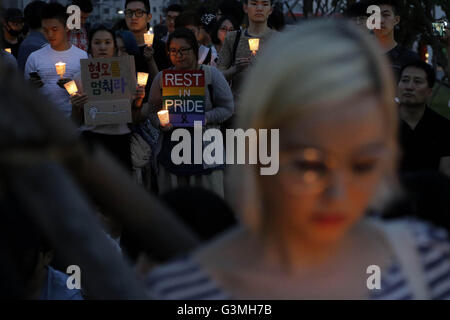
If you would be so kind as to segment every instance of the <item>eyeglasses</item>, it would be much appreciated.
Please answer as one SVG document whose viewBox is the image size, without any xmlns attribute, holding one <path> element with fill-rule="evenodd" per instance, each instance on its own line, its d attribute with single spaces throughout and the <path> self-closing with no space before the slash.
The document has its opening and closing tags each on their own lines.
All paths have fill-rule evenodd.
<svg viewBox="0 0 450 320">
<path fill-rule="evenodd" d="M 308 193 L 317 193 L 323 191 L 330 182 L 333 171 L 340 170 L 336 168 L 340 166 L 350 171 L 350 183 L 357 184 L 359 188 L 363 189 L 371 184 L 369 180 L 375 173 L 383 163 L 388 155 L 388 147 L 381 146 L 368 155 L 355 160 L 343 166 L 338 159 L 332 155 L 328 155 L 319 149 L 311 147 L 301 149 L 298 151 L 288 153 L 280 156 L 280 173 L 284 176 L 283 183 L 288 191 L 293 194 Z"/>
<path fill-rule="evenodd" d="M 125 16 L 129 18 L 132 18 L 133 16 L 133 14 L 138 18 L 142 17 L 144 14 L 148 14 L 146 13 L 148 12 L 140 9 L 132 10 L 131 9 L 127 9 L 126 11 L 125 9 Z"/>
<path fill-rule="evenodd" d="M 188 51 L 192 50 L 192 47 L 188 47 L 190 48 L 182 48 L 178 50 L 174 49 L 170 49 L 169 52 L 170 56 L 177 56 L 179 54 L 182 56 L 186 55 Z"/>
</svg>

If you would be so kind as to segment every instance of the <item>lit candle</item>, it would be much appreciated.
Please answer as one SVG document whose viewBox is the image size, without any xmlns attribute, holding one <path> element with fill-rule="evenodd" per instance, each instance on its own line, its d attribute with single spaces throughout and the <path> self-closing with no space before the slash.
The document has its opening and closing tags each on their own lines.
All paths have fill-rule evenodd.
<svg viewBox="0 0 450 320">
<path fill-rule="evenodd" d="M 66 63 L 60 62 L 59 62 L 55 64 L 57 74 L 60 75 L 60 76 L 62 79 L 65 73 L 66 65 Z"/>
<path fill-rule="evenodd" d="M 11 48 L 5 48 L 5 51 L 11 54 L 12 53 Z"/>
<path fill-rule="evenodd" d="M 144 40 L 146 45 L 148 46 L 152 46 L 154 38 L 154 35 L 152 27 L 151 26 L 148 32 L 144 34 Z"/>
<path fill-rule="evenodd" d="M 149 74 L 148 73 L 138 72 L 137 77 L 137 81 L 139 86 L 146 86 Z"/>
<path fill-rule="evenodd" d="M 72 96 L 78 92 L 78 89 L 76 84 L 75 81 L 72 80 L 72 81 L 65 83 L 64 86 L 69 94 L 71 96 Z"/>
<path fill-rule="evenodd" d="M 168 110 L 162 110 L 157 113 L 157 114 L 161 125 L 163 126 L 169 124 L 169 114 Z"/>
<path fill-rule="evenodd" d="M 257 38 L 251 38 L 248 40 L 250 49 L 251 50 L 253 55 L 257 55 L 256 54 L 259 49 L 259 39 Z"/>
</svg>

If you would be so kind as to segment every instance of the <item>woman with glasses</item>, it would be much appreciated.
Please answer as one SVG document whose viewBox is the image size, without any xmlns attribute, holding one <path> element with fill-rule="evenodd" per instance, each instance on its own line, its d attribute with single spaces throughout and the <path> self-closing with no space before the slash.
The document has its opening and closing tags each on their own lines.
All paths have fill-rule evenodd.
<svg viewBox="0 0 450 320">
<path fill-rule="evenodd" d="M 220 51 L 225 40 L 225 38 L 228 32 L 234 31 L 239 29 L 239 26 L 232 17 L 227 16 L 223 16 L 214 24 L 216 25 L 212 28 L 211 35 L 211 39 L 213 44 L 214 44 L 216 50 L 220 55 Z"/>
<path fill-rule="evenodd" d="M 237 128 L 279 129 L 279 173 L 271 176 L 260 176 L 258 166 L 235 166 L 230 182 L 235 211 L 242 222 L 239 226 L 187 256 L 155 269 L 147 279 L 148 293 L 156 299 L 386 299 L 450 299 L 450 247 L 447 233 L 423 222 L 408 220 L 387 223 L 375 218 L 366 217 L 365 213 L 373 201 L 380 201 L 379 193 L 393 177 L 398 156 L 397 135 L 398 114 L 394 104 L 394 82 L 381 49 L 361 31 L 349 22 L 319 19 L 310 21 L 275 37 L 250 71 L 243 89 L 241 104 L 246 107 L 238 115 Z"/>
<path fill-rule="evenodd" d="M 157 178 L 160 193 L 182 186 L 191 186 L 204 187 L 224 197 L 223 165 L 207 165 L 203 162 L 202 164 L 185 164 L 177 165 L 173 163 L 171 156 L 172 150 L 177 143 L 171 140 L 172 133 L 174 128 L 171 124 L 161 125 L 157 115 L 158 111 L 162 110 L 162 72 L 160 72 L 152 84 L 149 101 L 150 119 L 155 128 L 159 128 L 163 133 L 158 153 L 152 154 L 157 157 L 158 169 Z M 167 43 L 167 48 L 170 59 L 173 66 L 172 70 L 178 71 L 201 70 L 205 71 L 205 123 L 202 130 L 212 128 L 220 129 L 220 124 L 233 114 L 234 106 L 231 90 L 222 74 L 217 68 L 198 64 L 198 43 L 193 31 L 181 27 L 169 35 Z M 183 128 L 190 132 L 193 139 L 193 128 Z M 192 147 L 191 154 L 193 159 L 194 153 Z"/>
</svg>

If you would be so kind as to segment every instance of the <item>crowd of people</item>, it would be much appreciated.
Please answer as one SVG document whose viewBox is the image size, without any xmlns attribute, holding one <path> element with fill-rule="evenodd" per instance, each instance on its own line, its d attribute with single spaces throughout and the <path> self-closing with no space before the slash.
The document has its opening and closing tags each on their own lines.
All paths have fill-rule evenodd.
<svg viewBox="0 0 450 320">
<path fill-rule="evenodd" d="M 396 41 L 395 28 L 403 17 L 397 0 L 361 0 L 337 17 L 309 19 L 296 25 L 284 25 L 283 14 L 274 8 L 273 0 L 223 1 L 216 10 L 186 10 L 178 3 L 166 7 L 165 23 L 153 26 L 153 42 L 147 42 L 152 17 L 149 0 L 125 0 L 124 17 L 113 26 L 88 24 L 93 9 L 91 0 L 71 0 L 81 9 L 80 29 L 68 29 L 66 6 L 35 0 L 22 11 L 14 7 L 2 10 L 2 39 L 0 55 L 0 107 L 7 116 L 0 123 L 0 129 L 10 140 L 0 137 L 0 203 L 2 222 L 0 253 L 6 264 L 0 268 L 0 282 L 8 295 L 21 299 L 231 299 L 450 299 L 450 120 L 432 109 L 429 104 L 437 80 L 435 68 L 422 60 L 415 52 Z M 211 130 L 224 133 L 232 129 L 279 130 L 279 172 L 274 175 L 259 175 L 254 164 L 236 165 L 196 160 L 195 126 L 184 127 L 193 139 L 183 157 L 192 160 L 179 164 L 172 159 L 180 141 L 173 138 L 177 127 L 161 118 L 160 111 L 167 111 L 166 73 L 181 74 L 202 72 L 204 80 L 200 87 L 190 90 L 205 98 L 201 133 Z M 126 123 L 87 124 L 90 87 L 84 89 L 82 60 L 93 58 L 106 61 L 113 58 L 133 58 L 132 72 L 149 74 L 146 84 L 134 82 L 128 99 L 132 119 Z M 381 7 L 381 29 L 369 30 L 366 24 L 370 4 Z M 373 265 L 381 268 L 381 287 L 367 288 L 367 267 Z M 81 287 L 68 287 L 67 267 L 75 265 L 82 269 Z M 65 86 L 73 80 L 79 91 L 70 95 Z M 450 29 L 446 32 L 446 48 L 450 63 Z M 63 60 L 66 67 L 62 76 L 54 67 Z M 254 149 L 249 138 L 244 151 L 250 155 Z M 215 140 L 200 146 L 201 151 L 219 143 Z M 241 152 L 227 149 L 221 140 L 223 154 Z M 24 123 L 22 132 L 10 123 Z M 28 132 L 37 134 L 24 142 Z M 249 44 L 257 38 L 257 49 Z"/>
</svg>

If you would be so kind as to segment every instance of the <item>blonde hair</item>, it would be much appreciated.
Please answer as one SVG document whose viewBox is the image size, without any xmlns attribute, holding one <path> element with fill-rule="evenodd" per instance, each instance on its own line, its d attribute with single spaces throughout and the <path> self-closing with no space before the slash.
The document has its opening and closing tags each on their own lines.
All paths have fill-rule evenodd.
<svg viewBox="0 0 450 320">
<path fill-rule="evenodd" d="M 305 110 L 323 102 L 343 100 L 361 92 L 371 91 L 379 98 L 384 124 L 395 155 L 396 149 L 398 117 L 394 102 L 394 82 L 392 73 L 382 52 L 378 45 L 358 28 L 349 22 L 333 19 L 316 19 L 304 23 L 274 37 L 268 44 L 247 77 L 242 91 L 236 123 L 238 128 L 272 129 L 289 120 L 301 116 Z M 246 166 L 232 166 L 230 180 L 234 207 L 245 224 L 258 229 L 261 224 L 258 207 L 258 191 L 256 179 L 256 171 Z M 391 174 L 395 171 L 396 156 L 394 156 Z"/>
</svg>

